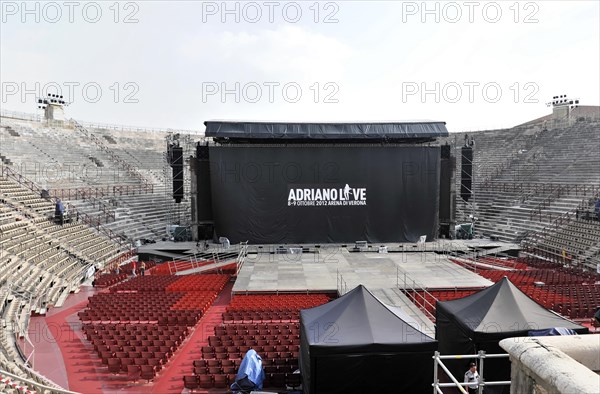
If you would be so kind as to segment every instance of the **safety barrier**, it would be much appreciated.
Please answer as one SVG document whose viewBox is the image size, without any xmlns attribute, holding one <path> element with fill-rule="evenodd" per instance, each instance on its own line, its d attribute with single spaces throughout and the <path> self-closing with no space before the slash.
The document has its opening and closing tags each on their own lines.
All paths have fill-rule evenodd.
<svg viewBox="0 0 600 394">
<path fill-rule="evenodd" d="M 457 387 L 461 393 L 468 394 L 464 387 L 473 383 L 458 382 L 457 380 L 444 364 L 442 360 L 457 360 L 473 358 L 479 360 L 479 368 L 478 394 L 482 394 L 485 386 L 493 386 L 510 385 L 512 381 L 494 381 L 486 382 L 484 378 L 484 360 L 487 358 L 508 358 L 509 354 L 487 354 L 484 350 L 475 355 L 442 355 L 436 350 L 433 357 L 434 359 L 434 381 L 432 385 L 434 394 L 443 394 L 442 387 Z M 445 372 L 452 382 L 446 383 L 440 383 L 438 377 L 438 365 Z"/>
</svg>

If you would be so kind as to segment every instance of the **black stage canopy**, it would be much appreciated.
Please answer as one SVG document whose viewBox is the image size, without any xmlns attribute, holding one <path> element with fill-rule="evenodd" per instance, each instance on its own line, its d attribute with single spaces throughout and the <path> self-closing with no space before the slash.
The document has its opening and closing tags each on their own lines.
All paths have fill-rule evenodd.
<svg viewBox="0 0 600 394">
<path fill-rule="evenodd" d="M 589 333 L 588 329 L 572 322 L 546 309 L 530 298 L 505 277 L 494 285 L 470 296 L 459 299 L 436 303 L 436 338 L 439 342 L 439 350 L 441 354 L 474 354 L 481 349 L 490 354 L 506 353 L 498 344 L 501 339 L 528 336 L 530 330 L 538 330 L 559 327 L 571 329 L 580 334 Z M 487 381 L 510 380 L 510 361 L 506 358 L 486 359 L 484 375 Z M 468 368 L 469 358 L 462 361 L 445 360 L 448 367 L 461 381 L 464 373 Z M 485 388 L 485 393 L 506 393 L 510 391 L 508 386 L 491 386 Z"/>
<path fill-rule="evenodd" d="M 314 308 L 301 310 L 300 315 L 300 365 L 302 373 L 304 393 L 381 393 L 385 392 L 404 393 L 422 393 L 430 391 L 433 378 L 433 355 L 437 347 L 437 342 L 419 329 L 419 325 L 399 309 L 385 305 L 363 286 L 358 286 L 338 299 Z"/>
<path fill-rule="evenodd" d="M 412 122 L 283 122 L 232 121 L 206 121 L 206 136 L 218 139 L 287 140 L 369 140 L 428 139 L 448 136 L 448 132 L 444 122 L 434 121 Z"/>
</svg>

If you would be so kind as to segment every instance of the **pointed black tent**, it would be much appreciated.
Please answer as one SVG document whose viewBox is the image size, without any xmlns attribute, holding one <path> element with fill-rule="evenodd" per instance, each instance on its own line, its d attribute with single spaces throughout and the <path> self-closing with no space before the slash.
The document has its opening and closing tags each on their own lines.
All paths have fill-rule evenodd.
<svg viewBox="0 0 600 394">
<path fill-rule="evenodd" d="M 437 341 L 420 331 L 417 324 L 408 316 L 404 315 L 395 308 L 391 309 L 381 302 L 363 286 L 359 286 L 338 299 L 317 307 L 300 311 L 300 364 L 302 375 L 304 393 L 361 392 L 427 392 L 431 390 L 433 367 L 432 355 L 437 348 Z"/>
<path fill-rule="evenodd" d="M 499 341 L 506 338 L 528 336 L 528 331 L 560 327 L 569 328 L 580 334 L 589 333 L 588 329 L 563 318 L 539 305 L 520 290 L 505 277 L 495 284 L 470 296 L 455 300 L 436 302 L 436 338 L 439 342 L 439 350 L 442 355 L 474 354 L 483 349 L 488 354 L 506 353 L 498 345 Z M 510 363 L 506 357 L 498 359 L 487 359 L 484 363 L 484 376 L 487 381 L 510 380 Z M 452 372 L 461 382 L 464 373 L 468 368 L 469 358 L 461 362 L 446 362 Z M 486 393 L 499 392 L 509 392 L 508 386 L 486 387 Z"/>
</svg>

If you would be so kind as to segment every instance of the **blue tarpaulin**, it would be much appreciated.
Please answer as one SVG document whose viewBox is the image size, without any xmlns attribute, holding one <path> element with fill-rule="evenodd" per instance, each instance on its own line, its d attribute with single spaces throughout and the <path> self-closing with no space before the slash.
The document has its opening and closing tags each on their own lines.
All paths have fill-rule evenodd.
<svg viewBox="0 0 600 394">
<path fill-rule="evenodd" d="M 572 335 L 577 335 L 577 334 L 574 330 L 562 327 L 557 327 L 553 328 L 540 330 L 530 330 L 528 333 L 529 336 L 549 336 Z"/>
<path fill-rule="evenodd" d="M 232 391 L 242 391 L 261 390 L 263 387 L 263 383 L 265 376 L 262 366 L 262 359 L 255 350 L 251 349 L 246 354 L 242 361 L 234 382 L 230 387 Z"/>
</svg>

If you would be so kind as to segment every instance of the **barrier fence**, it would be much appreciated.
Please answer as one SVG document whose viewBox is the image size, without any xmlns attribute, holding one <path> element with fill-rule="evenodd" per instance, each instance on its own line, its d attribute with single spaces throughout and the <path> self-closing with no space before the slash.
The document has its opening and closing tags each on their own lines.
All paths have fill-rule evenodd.
<svg viewBox="0 0 600 394">
<path fill-rule="evenodd" d="M 0 368 L 0 376 L 5 376 L 20 382 L 23 382 L 39 391 L 38 392 L 48 392 L 59 394 L 79 394 L 76 392 L 70 391 L 60 388 L 57 384 L 55 387 L 47 386 L 29 379 L 11 373 Z M 30 390 L 26 387 L 20 386 L 18 384 L 10 382 L 10 379 L 2 378 L 2 383 L 6 384 L 12 387 L 20 392 L 31 393 L 36 393 Z"/>
<path fill-rule="evenodd" d="M 456 387 L 462 394 L 469 394 L 465 387 L 474 383 L 464 382 L 459 382 L 448 369 L 442 360 L 479 359 L 479 364 L 478 369 L 479 379 L 477 383 L 478 387 L 478 394 L 482 394 L 485 387 L 488 386 L 493 386 L 510 385 L 512 381 L 494 381 L 486 382 L 484 376 L 484 360 L 487 358 L 508 358 L 509 354 L 488 354 L 484 351 L 479 351 L 479 353 L 474 355 L 442 355 L 436 350 L 433 357 L 434 361 L 434 381 L 432 385 L 434 394 L 443 394 L 442 387 Z M 440 383 L 438 377 L 438 366 L 442 369 L 450 379 L 453 382 L 445 383 Z"/>
</svg>

